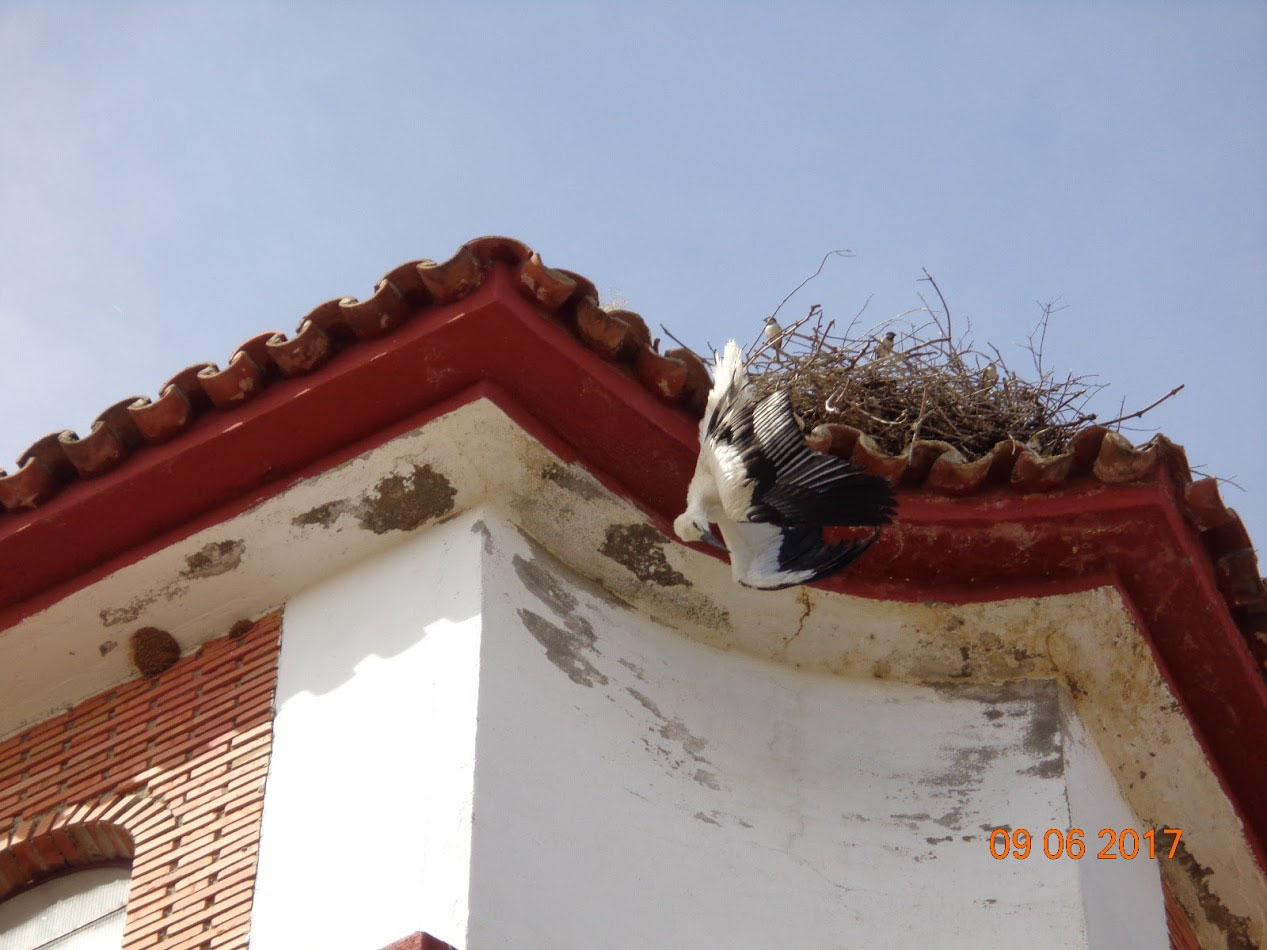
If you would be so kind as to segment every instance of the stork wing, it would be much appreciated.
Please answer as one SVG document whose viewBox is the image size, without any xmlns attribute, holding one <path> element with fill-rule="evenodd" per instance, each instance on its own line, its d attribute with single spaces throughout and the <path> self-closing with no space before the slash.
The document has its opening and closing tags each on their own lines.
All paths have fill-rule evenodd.
<svg viewBox="0 0 1267 950">
<path fill-rule="evenodd" d="M 821 529 L 812 525 L 781 526 L 765 523 L 739 523 L 724 521 L 719 525 L 730 549 L 736 580 L 742 585 L 759 589 L 774 590 L 812 582 L 838 572 L 855 560 L 872 544 L 878 534 L 860 541 L 829 544 L 823 542 Z"/>
<path fill-rule="evenodd" d="M 723 509 L 736 521 L 744 521 L 757 481 L 766 476 L 773 477 L 773 468 L 763 467 L 756 446 L 752 422 L 755 399 L 742 364 L 742 354 L 732 340 L 717 365 L 714 388 L 710 394 L 700 432 L 701 460 L 712 474 Z"/>
<path fill-rule="evenodd" d="M 840 525 L 881 525 L 891 522 L 895 509 L 895 501 L 887 482 L 839 458 L 815 452 L 809 448 L 794 417 L 787 391 L 776 391 L 758 404 L 752 412 L 751 423 L 754 444 L 752 454 L 761 460 L 755 465 L 749 465 L 757 481 L 746 520 L 788 524 Z"/>
</svg>

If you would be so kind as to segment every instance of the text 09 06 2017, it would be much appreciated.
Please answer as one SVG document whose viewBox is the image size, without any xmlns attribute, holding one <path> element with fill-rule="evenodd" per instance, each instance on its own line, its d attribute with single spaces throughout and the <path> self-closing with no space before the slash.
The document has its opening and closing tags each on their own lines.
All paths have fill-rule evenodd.
<svg viewBox="0 0 1267 950">
<path fill-rule="evenodd" d="M 1052 861 L 1063 857 L 1079 860 L 1091 853 L 1099 860 L 1133 859 L 1137 857 L 1174 859 L 1182 832 L 1173 828 L 1149 829 L 1141 833 L 1132 828 L 1121 829 L 1101 828 L 1096 836 L 1102 846 L 1096 851 L 1096 842 L 1092 842 L 1089 852 L 1083 828 L 1066 829 L 1050 828 L 1043 832 L 1041 840 L 1041 854 Z M 996 860 L 1014 859 L 1023 860 L 1038 853 L 1034 836 L 1025 828 L 1009 829 L 996 827 L 990 834 L 988 841 L 989 853 Z"/>
</svg>

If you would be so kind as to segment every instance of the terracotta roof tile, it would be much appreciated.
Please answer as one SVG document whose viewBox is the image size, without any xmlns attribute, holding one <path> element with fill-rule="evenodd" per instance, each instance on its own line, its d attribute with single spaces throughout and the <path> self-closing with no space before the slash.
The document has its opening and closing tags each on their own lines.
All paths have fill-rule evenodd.
<svg viewBox="0 0 1267 950">
<path fill-rule="evenodd" d="M 12 512 L 38 508 L 70 482 L 92 478 L 125 464 L 135 450 L 178 438 L 205 412 L 233 412 L 279 380 L 315 373 L 340 350 L 386 335 L 429 308 L 462 299 L 480 287 L 494 265 L 511 267 L 516 289 L 550 318 L 566 326 L 582 344 L 608 362 L 625 365 L 636 380 L 659 400 L 699 418 L 709 386 L 708 369 L 683 348 L 657 353 L 644 320 L 632 311 L 602 311 L 594 285 L 581 275 L 547 266 L 538 254 L 517 240 L 493 236 L 468 241 L 446 262 L 423 260 L 401 264 L 380 280 L 365 300 L 343 297 L 318 305 L 300 321 L 294 336 L 263 332 L 235 349 L 223 369 L 212 363 L 187 367 L 162 385 L 155 400 L 144 397 L 123 400 L 104 410 L 83 439 L 68 431 L 44 436 L 22 454 L 13 473 L 0 472 L 0 508 Z M 887 454 L 865 433 L 842 425 L 821 425 L 809 436 L 813 447 L 847 458 L 909 491 L 955 497 L 1000 489 L 1028 493 L 1054 492 L 1088 479 L 1112 486 L 1150 478 L 1161 468 L 1174 487 L 1178 505 L 1206 546 L 1223 595 L 1261 661 L 1267 649 L 1252 633 L 1267 615 L 1267 594 L 1250 541 L 1235 512 L 1223 505 L 1214 479 L 1192 480 L 1183 449 L 1160 434 L 1139 448 L 1117 433 L 1093 425 L 1077 433 L 1067 453 L 1044 459 L 1017 442 L 1000 442 L 984 457 L 971 461 L 945 442 L 919 440 L 902 455 Z"/>
</svg>

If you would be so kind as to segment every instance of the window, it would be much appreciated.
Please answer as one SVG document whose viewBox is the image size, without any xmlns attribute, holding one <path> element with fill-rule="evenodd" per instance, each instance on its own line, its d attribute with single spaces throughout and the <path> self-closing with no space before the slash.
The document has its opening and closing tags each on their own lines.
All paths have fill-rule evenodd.
<svg viewBox="0 0 1267 950">
<path fill-rule="evenodd" d="M 122 946 L 130 873 L 128 868 L 96 868 L 63 875 L 24 891 L 0 904 L 0 950 L 118 950 Z"/>
</svg>

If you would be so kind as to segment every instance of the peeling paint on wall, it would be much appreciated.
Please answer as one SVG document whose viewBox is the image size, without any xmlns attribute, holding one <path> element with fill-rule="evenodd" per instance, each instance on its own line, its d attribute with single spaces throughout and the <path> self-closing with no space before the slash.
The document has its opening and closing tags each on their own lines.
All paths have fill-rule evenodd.
<svg viewBox="0 0 1267 950">
<path fill-rule="evenodd" d="M 348 499 L 333 500 L 313 507 L 292 518 L 292 524 L 298 527 L 317 526 L 328 529 L 344 514 L 352 515 L 362 529 L 381 535 L 391 531 L 411 531 L 452 511 L 457 492 L 446 477 L 427 464 L 419 465 L 415 463 L 408 474 L 393 473 L 380 479 L 371 490 L 363 494 L 354 502 Z"/>
<path fill-rule="evenodd" d="M 566 589 L 558 577 L 537 562 L 515 555 L 512 562 L 515 572 L 526 589 L 550 608 L 555 614 L 565 618 L 571 616 L 578 606 L 579 602 L 576 596 Z"/>
<path fill-rule="evenodd" d="M 98 615 L 104 627 L 135 622 L 147 608 L 161 600 L 170 601 L 184 595 L 188 591 L 188 586 L 174 580 L 154 590 L 136 596 L 123 606 L 114 608 L 103 608 Z"/>
<path fill-rule="evenodd" d="M 451 512 L 457 492 L 443 475 L 433 470 L 430 465 L 415 466 L 409 475 L 394 474 L 381 479 L 376 485 L 373 493 L 364 497 L 356 514 L 362 528 L 380 534 L 395 530 L 409 531 L 432 519 Z"/>
<path fill-rule="evenodd" d="M 550 481 L 586 500 L 594 500 L 603 496 L 605 492 L 601 485 L 586 473 L 556 464 L 552 463 L 545 466 L 541 472 L 541 478 Z"/>
<path fill-rule="evenodd" d="M 1207 920 L 1217 928 L 1225 937 L 1228 950 L 1256 950 L 1260 945 L 1251 935 L 1251 925 L 1248 917 L 1235 915 L 1212 890 L 1206 879 L 1213 873 L 1211 868 L 1200 864 L 1194 857 L 1181 837 L 1177 845 L 1175 860 L 1194 889 L 1201 909 Z"/>
<path fill-rule="evenodd" d="M 483 552 L 487 555 L 491 555 L 494 549 L 492 535 L 486 523 L 481 519 L 475 521 L 471 528 L 472 533 L 479 533 L 482 537 L 482 546 Z"/>
<path fill-rule="evenodd" d="M 659 727 L 653 727 L 653 731 L 666 740 L 680 743 L 685 754 L 696 762 L 712 764 L 701 754 L 708 744 L 707 740 L 694 735 L 680 718 L 675 717 L 671 718 L 663 714 L 656 703 L 643 693 L 632 687 L 626 687 L 626 692 L 632 696 L 661 723 Z M 716 777 L 705 770 L 697 770 L 695 774 L 696 781 L 701 781 L 698 777 L 701 772 L 709 779 L 700 783 L 715 788 Z"/>
<path fill-rule="evenodd" d="M 524 626 L 545 649 L 547 659 L 566 674 L 572 682 L 588 687 L 607 684 L 609 680 L 585 654 L 601 655 L 595 646 L 597 638 L 589 621 L 575 613 L 580 603 L 576 596 L 566 589 L 558 578 L 540 564 L 515 554 L 513 561 L 515 571 L 524 587 L 551 610 L 564 623 L 562 627 L 532 611 L 522 608 L 516 612 Z"/>
<path fill-rule="evenodd" d="M 690 582 L 679 572 L 673 569 L 668 563 L 663 549 L 670 541 L 652 525 L 641 523 L 612 525 L 607 529 L 605 541 L 600 549 L 601 553 L 630 570 L 639 580 L 664 587 L 681 586 L 690 586 Z"/>
<path fill-rule="evenodd" d="M 949 698 L 974 701 L 982 704 L 984 718 L 999 727 L 1004 719 L 1029 718 L 1022 745 L 1025 751 L 1035 762 L 1018 773 L 1043 778 L 1055 778 L 1063 774 L 1065 768 L 1061 720 L 1062 715 L 1059 685 L 1053 680 L 1021 680 L 994 684 L 933 684 L 938 693 Z M 1000 751 L 996 748 L 986 750 L 958 749 L 954 762 L 941 776 L 947 785 L 962 785 L 987 766 Z"/>
<path fill-rule="evenodd" d="M 517 611 L 522 623 L 545 649 L 547 658 L 568 676 L 572 682 L 591 688 L 597 683 L 605 686 L 609 679 L 582 654 L 587 651 L 597 653 L 593 646 L 596 638 L 590 625 L 582 618 L 572 618 L 568 629 L 558 626 L 540 615 L 522 608 Z"/>
<path fill-rule="evenodd" d="M 292 524 L 299 527 L 315 525 L 325 528 L 330 527 L 338 517 L 351 507 L 347 500 L 339 500 L 318 505 L 292 518 Z"/>
<path fill-rule="evenodd" d="M 181 572 L 182 577 L 193 579 L 210 577 L 226 573 L 239 567 L 246 546 L 242 539 L 208 543 L 196 552 L 185 557 L 186 567 Z"/>
</svg>

